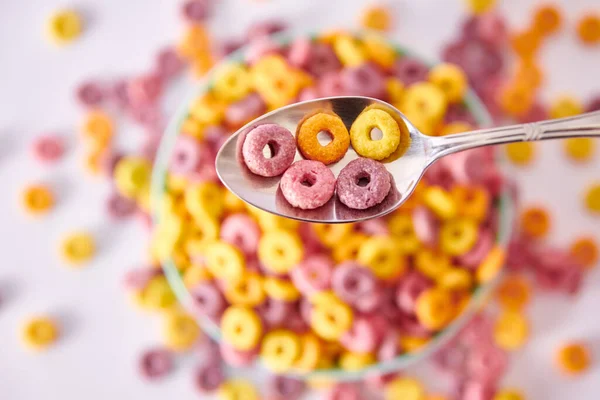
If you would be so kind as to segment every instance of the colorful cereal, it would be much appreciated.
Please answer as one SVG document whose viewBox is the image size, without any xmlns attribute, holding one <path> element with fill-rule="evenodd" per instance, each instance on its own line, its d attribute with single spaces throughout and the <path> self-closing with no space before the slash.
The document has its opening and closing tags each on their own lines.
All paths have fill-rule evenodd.
<svg viewBox="0 0 600 400">
<path fill-rule="evenodd" d="M 350 140 L 355 151 L 361 156 L 370 158 L 376 160 L 383 160 L 394 152 L 400 143 L 401 135 L 400 129 L 397 122 L 391 115 L 384 111 L 376 108 L 372 108 L 364 111 L 356 118 L 351 127 L 350 132 Z M 375 127 L 382 132 L 382 138 L 376 140 L 372 138 L 372 131 Z"/>
<path fill-rule="evenodd" d="M 319 161 L 326 165 L 335 163 L 345 156 L 350 144 L 350 137 L 348 131 L 343 122 L 337 115 L 324 112 L 320 112 L 307 118 L 299 123 L 297 130 L 296 137 L 298 148 L 304 157 L 310 160 Z M 325 145 L 321 145 L 318 138 L 319 132 L 326 132 L 331 137 L 331 141 Z"/>
<path fill-rule="evenodd" d="M 336 186 L 336 179 L 332 172 L 322 163 L 318 161 L 300 160 L 295 163 L 285 171 L 280 182 L 280 188 L 282 193 L 285 198 L 292 206 L 304 209 L 314 209 L 322 206 L 330 200 L 334 193 Z"/>
<path fill-rule="evenodd" d="M 390 174 L 382 164 L 367 158 L 359 158 L 350 162 L 343 168 L 338 177 L 336 187 L 337 194 L 341 202 L 350 208 L 357 209 L 366 209 L 382 202 L 391 190 L 391 181 Z"/>
<path fill-rule="evenodd" d="M 281 175 L 292 163 L 295 155 L 296 147 L 293 135 L 286 129 L 280 126 L 273 124 L 264 124 L 252 129 L 246 136 L 243 145 L 242 149 L 244 161 L 250 170 L 254 173 L 258 175 L 269 177 Z M 264 155 L 265 147 L 268 147 L 271 154 L 268 158 Z"/>
</svg>

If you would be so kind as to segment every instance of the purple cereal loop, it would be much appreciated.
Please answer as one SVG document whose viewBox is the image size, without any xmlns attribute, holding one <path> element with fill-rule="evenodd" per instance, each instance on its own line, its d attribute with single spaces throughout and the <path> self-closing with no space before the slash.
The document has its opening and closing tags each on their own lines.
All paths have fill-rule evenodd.
<svg viewBox="0 0 600 400">
<path fill-rule="evenodd" d="M 284 322 L 284 328 L 296 333 L 297 334 L 301 334 L 306 333 L 310 331 L 310 327 L 309 323 L 305 321 L 305 320 L 300 313 L 299 310 L 295 310 L 287 316 Z"/>
<path fill-rule="evenodd" d="M 266 177 L 274 177 L 282 174 L 292 163 L 296 153 L 296 146 L 294 137 L 290 131 L 280 125 L 274 124 L 264 124 L 256 127 L 248 132 L 242 144 L 242 153 L 244 162 L 250 171 L 258 175 Z M 268 146 L 272 154 L 271 158 L 266 158 L 263 153 L 263 149 Z"/>
<path fill-rule="evenodd" d="M 408 57 L 404 57 L 395 62 L 392 69 L 393 73 L 404 85 L 408 86 L 420 81 L 426 80 L 428 72 L 428 67 L 419 60 Z"/>
<path fill-rule="evenodd" d="M 250 121 L 260 115 L 263 114 L 266 109 L 266 105 L 261 96 L 256 93 L 252 93 L 240 100 L 227 106 L 225 113 L 225 120 L 229 125 L 240 126 Z"/>
<path fill-rule="evenodd" d="M 117 192 L 112 192 L 107 200 L 106 207 L 108 213 L 110 217 L 116 220 L 120 220 L 125 219 L 133 215 L 137 209 L 137 205 L 135 201 L 124 197 Z"/>
<path fill-rule="evenodd" d="M 252 256 L 256 254 L 257 249 L 260 236 L 260 229 L 258 225 L 249 215 L 240 213 L 238 214 L 232 214 L 226 217 L 221 224 L 220 235 L 222 240 L 235 246 L 243 252 L 247 256 Z"/>
<path fill-rule="evenodd" d="M 431 337 L 431 331 L 422 325 L 414 315 L 403 314 L 398 323 L 398 328 L 401 334 L 418 337 L 427 338 Z"/>
<path fill-rule="evenodd" d="M 396 299 L 395 292 L 394 288 L 385 288 L 382 294 L 382 299 L 379 311 L 387 320 L 390 324 L 395 326 L 399 325 L 404 316 L 403 312 L 399 309 L 396 303 Z"/>
<path fill-rule="evenodd" d="M 432 283 L 423 275 L 415 271 L 411 271 L 402 278 L 397 287 L 396 292 L 396 301 L 399 309 L 408 314 L 414 314 L 415 307 L 417 299 L 422 292 L 432 286 Z"/>
<path fill-rule="evenodd" d="M 377 286 L 377 281 L 371 270 L 353 261 L 346 261 L 335 268 L 333 272 L 331 284 L 333 291 L 344 301 L 352 304 L 358 299 L 364 296 L 368 296 L 376 290 Z"/>
<path fill-rule="evenodd" d="M 384 76 L 381 70 L 372 63 L 368 63 L 355 67 L 348 67 L 341 71 L 341 77 L 344 87 L 344 91 L 353 95 L 380 98 L 384 96 L 385 92 L 385 85 Z"/>
<path fill-rule="evenodd" d="M 268 395 L 274 397 L 274 399 L 297 400 L 301 397 L 305 389 L 305 385 L 304 381 L 291 377 L 276 375 L 272 376 L 268 384 Z"/>
<path fill-rule="evenodd" d="M 326 74 L 335 73 L 341 68 L 341 64 L 332 48 L 325 44 L 316 43 L 311 47 L 310 56 L 310 60 L 307 67 L 309 73 L 318 78 L 324 77 Z"/>
<path fill-rule="evenodd" d="M 33 153 L 35 158 L 40 161 L 46 163 L 52 163 L 58 161 L 64 154 L 65 150 L 63 140 L 60 136 L 52 134 L 48 134 L 35 139 L 33 145 Z"/>
<path fill-rule="evenodd" d="M 354 318 L 351 328 L 345 333 L 344 333 L 340 339 L 340 343 L 347 349 L 353 352 L 360 353 L 369 353 L 374 351 L 377 346 L 377 337 L 374 326 L 372 325 L 370 321 L 363 317 Z"/>
<path fill-rule="evenodd" d="M 129 100 L 134 106 L 154 104 L 162 94 L 163 84 L 161 77 L 155 73 L 142 75 L 130 81 L 127 86 L 127 92 Z"/>
<path fill-rule="evenodd" d="M 302 37 L 293 41 L 289 49 L 287 56 L 288 63 L 293 66 L 299 68 L 305 68 L 310 64 L 311 58 L 312 43 L 309 38 Z"/>
<path fill-rule="evenodd" d="M 298 102 L 300 102 L 312 100 L 316 99 L 320 97 L 318 92 L 316 88 L 312 87 L 308 87 L 310 88 L 305 88 L 300 91 L 298 95 Z"/>
<path fill-rule="evenodd" d="M 247 49 L 245 55 L 245 59 L 248 65 L 252 65 L 258 61 L 262 58 L 270 54 L 279 54 L 282 50 L 282 46 L 277 42 L 271 39 L 267 36 L 263 36 L 265 37 L 260 37 L 252 41 L 248 44 Z"/>
<path fill-rule="evenodd" d="M 331 199 L 334 193 L 336 184 L 335 177 L 329 168 L 319 161 L 307 160 L 301 160 L 296 162 L 284 172 L 280 182 L 280 188 L 282 193 L 285 198 L 292 206 L 304 209 L 315 209 L 324 205 Z"/>
<path fill-rule="evenodd" d="M 476 26 L 476 33 L 478 38 L 495 47 L 501 47 L 507 42 L 508 36 L 508 29 L 505 21 L 503 17 L 496 13 L 487 13 L 480 16 Z"/>
<path fill-rule="evenodd" d="M 221 293 L 214 284 L 207 282 L 202 282 L 190 289 L 190 294 L 192 298 L 194 307 L 199 314 L 211 317 L 217 317 L 222 313 L 226 306 L 226 302 Z"/>
<path fill-rule="evenodd" d="M 172 150 L 169 166 L 170 172 L 183 175 L 198 171 L 202 163 L 208 163 L 211 157 L 210 150 L 195 139 L 187 135 L 179 135 Z"/>
<path fill-rule="evenodd" d="M 332 274 L 334 265 L 331 259 L 324 255 L 316 255 L 308 257 L 292 269 L 290 273 L 291 280 L 299 291 L 305 295 L 308 296 L 317 292 L 329 289 L 331 285 Z"/>
<path fill-rule="evenodd" d="M 340 96 L 345 95 L 344 86 L 342 79 L 341 74 L 337 72 L 330 72 L 323 75 L 319 80 L 317 84 L 317 89 L 321 96 L 326 97 L 336 96 Z"/>
<path fill-rule="evenodd" d="M 249 366 L 253 364 L 258 355 L 258 350 L 256 349 L 245 351 L 238 350 L 230 346 L 224 342 L 219 343 L 219 350 L 224 362 L 228 364 L 232 367 L 240 367 Z"/>
<path fill-rule="evenodd" d="M 411 217 L 415 234 L 421 243 L 433 247 L 437 244 L 439 228 L 439 223 L 433 212 L 424 206 L 417 206 L 412 212 Z"/>
<path fill-rule="evenodd" d="M 455 398 L 463 400 L 492 400 L 496 392 L 495 385 L 490 383 L 472 379 L 462 379 L 458 384 L 456 390 L 456 396 Z"/>
<path fill-rule="evenodd" d="M 168 47 L 163 49 L 158 52 L 155 58 L 155 70 L 158 75 L 163 79 L 168 79 L 172 78 L 176 76 L 184 69 L 185 65 L 184 60 L 180 57 L 178 53 L 173 47 Z"/>
<path fill-rule="evenodd" d="M 536 249 L 533 255 L 532 259 L 536 281 L 540 288 L 550 291 L 564 292 L 569 294 L 573 294 L 577 292 L 580 286 L 583 273 L 583 269 L 568 252 L 553 248 L 544 247 Z"/>
<path fill-rule="evenodd" d="M 210 362 L 200 366 L 194 371 L 194 385 L 197 390 L 204 394 L 215 392 L 225 379 L 224 371 L 219 362 Z"/>
<path fill-rule="evenodd" d="M 173 364 L 172 353 L 166 349 L 156 348 L 144 352 L 139 362 L 139 368 L 142 375 L 147 379 L 154 380 L 162 377 L 168 374 L 173 368 Z"/>
<path fill-rule="evenodd" d="M 365 314 L 369 314 L 374 312 L 378 309 L 382 302 L 383 297 L 381 292 L 375 291 L 368 295 L 364 295 L 357 298 L 353 301 L 353 306 L 357 311 Z"/>
<path fill-rule="evenodd" d="M 181 11 L 184 18 L 187 22 L 194 23 L 200 23 L 205 21 L 209 15 L 211 3 L 210 0 L 187 0 L 182 6 Z"/>
<path fill-rule="evenodd" d="M 588 103 L 586 107 L 586 112 L 589 112 L 600 111 L 600 95 L 595 95 Z"/>
<path fill-rule="evenodd" d="M 397 357 L 401 353 L 400 342 L 399 343 L 400 336 L 397 331 L 391 329 L 384 337 L 377 351 L 377 357 L 378 361 L 389 361 Z"/>
<path fill-rule="evenodd" d="M 128 91 L 128 80 L 122 79 L 115 82 L 110 90 L 110 94 L 111 100 L 115 102 L 117 106 L 121 109 L 126 109 L 130 105 L 130 101 Z"/>
<path fill-rule="evenodd" d="M 374 160 L 365 158 L 357 158 L 346 165 L 339 174 L 336 187 L 338 197 L 343 204 L 353 209 L 366 209 L 382 202 L 390 191 L 391 185 L 390 175 L 383 164 Z M 361 186 L 361 183 L 366 179 L 366 185 Z"/>
<path fill-rule="evenodd" d="M 311 256 L 320 254 L 320 253 L 324 252 L 325 248 L 319 239 L 316 233 L 312 227 L 312 224 L 308 223 L 302 223 L 298 229 L 298 233 L 304 245 L 305 251 L 304 257 L 306 259 Z"/>
<path fill-rule="evenodd" d="M 85 82 L 78 87 L 76 91 L 76 97 L 80 104 L 86 107 L 97 107 L 102 103 L 105 98 L 105 91 L 103 87 L 98 83 L 89 81 L 90 82 Z"/>
<path fill-rule="evenodd" d="M 292 313 L 293 307 L 291 303 L 267 297 L 263 303 L 257 306 L 257 310 L 265 324 L 271 329 L 273 329 L 282 326 L 288 316 Z"/>
<path fill-rule="evenodd" d="M 353 383 L 338 383 L 331 389 L 327 391 L 323 397 L 324 400 L 362 400 L 364 396 L 361 392 L 359 384 Z"/>
<path fill-rule="evenodd" d="M 544 120 L 549 119 L 548 111 L 546 109 L 544 105 L 539 102 L 535 102 L 530 108 L 526 114 L 518 118 L 520 123 L 527 123 L 536 122 Z M 596 111 L 597 110 L 590 109 L 588 112 Z M 600 110 L 600 100 L 598 106 L 598 110 Z"/>
<path fill-rule="evenodd" d="M 389 229 L 387 223 L 384 219 L 380 218 L 375 218 L 377 219 L 372 219 L 358 223 L 356 227 L 358 231 L 371 236 L 383 235 L 385 236 L 390 234 Z"/>
<path fill-rule="evenodd" d="M 508 354 L 491 343 L 474 348 L 467 361 L 467 369 L 469 376 L 475 379 L 487 382 L 493 382 L 503 376 L 508 365 Z"/>
<path fill-rule="evenodd" d="M 222 127 L 217 125 L 213 125 L 208 127 L 204 131 L 204 140 L 206 144 L 207 144 L 213 155 L 217 156 L 216 155 L 222 146 L 227 140 L 229 136 L 229 132 Z"/>
</svg>

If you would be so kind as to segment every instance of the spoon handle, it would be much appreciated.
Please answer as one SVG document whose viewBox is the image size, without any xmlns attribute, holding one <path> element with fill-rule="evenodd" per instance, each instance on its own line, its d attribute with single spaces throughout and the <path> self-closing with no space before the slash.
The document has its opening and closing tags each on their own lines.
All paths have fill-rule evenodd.
<svg viewBox="0 0 600 400">
<path fill-rule="evenodd" d="M 437 159 L 446 155 L 465 150 L 489 145 L 504 144 L 525 141 L 534 141 L 552 139 L 559 139 L 579 137 L 600 137 L 600 110 L 571 117 L 495 128 L 475 130 L 465 133 L 441 137 L 431 137 L 433 159 Z"/>
</svg>

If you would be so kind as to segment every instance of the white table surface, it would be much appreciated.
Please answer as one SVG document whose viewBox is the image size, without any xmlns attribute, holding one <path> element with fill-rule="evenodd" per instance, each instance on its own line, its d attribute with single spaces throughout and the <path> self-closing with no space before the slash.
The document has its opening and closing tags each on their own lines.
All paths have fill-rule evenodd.
<svg viewBox="0 0 600 400">
<path fill-rule="evenodd" d="M 49 44 L 43 34 L 46 17 L 57 7 L 72 4 L 56 0 L 7 0 L 0 2 L 0 167 L 0 181 L 4 192 L 0 199 L 0 241 L 4 260 L 0 269 L 0 285 L 6 298 L 0 309 L 0 398 L 9 400 L 58 399 L 189 399 L 203 397 L 194 392 L 191 381 L 192 359 L 184 359 L 175 374 L 160 382 L 149 384 L 140 379 L 135 366 L 140 351 L 161 341 L 159 318 L 141 314 L 129 305 L 120 281 L 125 270 L 143 263 L 148 234 L 136 223 L 107 223 L 103 210 L 104 200 L 109 191 L 107 183 L 87 177 L 82 170 L 83 154 L 75 139 L 81 114 L 72 97 L 73 90 L 83 78 L 121 76 L 143 71 L 149 64 L 156 49 L 175 40 L 183 29 L 178 14 L 179 0 L 80 0 L 72 3 L 88 15 L 88 25 L 80 41 L 61 49 Z M 597 366 L 600 362 L 600 268 L 590 273 L 580 294 L 569 301 L 560 296 L 537 296 L 529 311 L 532 324 L 532 340 L 515 356 L 505 384 L 523 389 L 530 399 L 571 399 L 590 400 L 600 398 L 600 367 L 596 366 L 587 375 L 573 380 L 560 377 L 553 366 L 553 351 L 562 340 L 583 339 L 592 342 Z M 582 232 L 600 238 L 600 219 L 587 216 L 581 205 L 582 191 L 589 182 L 600 179 L 600 154 L 586 167 L 574 167 L 564 160 L 559 147 L 554 143 L 542 146 L 535 166 L 522 170 L 512 169 L 524 188 L 524 202 L 543 204 L 552 210 L 554 217 L 553 239 L 558 245 Z M 353 27 L 364 2 L 352 0 L 307 1 L 287 0 L 256 1 L 244 0 L 219 0 L 212 27 L 219 37 L 241 34 L 248 24 L 261 16 L 278 15 L 292 22 L 293 30 L 301 32 L 336 26 Z M 545 46 L 542 59 L 548 75 L 545 97 L 567 92 L 586 98 L 600 91 L 598 76 L 600 50 L 583 50 L 575 41 L 572 22 L 582 11 L 593 7 L 600 12 L 599 0 L 564 0 L 555 2 L 569 6 L 567 31 Z M 435 57 L 443 41 L 455 33 L 454 25 L 464 11 L 459 0 L 392 0 L 397 25 L 392 36 L 428 57 Z M 41 355 L 25 351 L 19 340 L 19 326 L 30 314 L 49 313 L 60 318 L 64 332 L 59 344 Z M 99 254 L 87 267 L 77 271 L 64 266 L 57 255 L 57 244 L 62 234 L 79 229 L 90 229 L 99 239 Z M 27 217 L 19 207 L 19 193 L 24 184 L 36 181 L 49 182 L 59 191 L 57 208 L 40 222 Z M 58 166 L 47 169 L 33 161 L 28 149 L 32 139 L 44 131 L 57 131 L 69 138 L 69 154 Z M 510 21 L 524 25 L 534 0 L 504 0 L 501 8 L 510 12 Z M 425 378 L 431 387 L 441 387 L 444 381 L 424 367 L 414 373 Z M 142 136 L 136 130 L 121 133 L 131 144 Z M 175 100 L 183 93 L 178 88 L 168 95 Z"/>
</svg>

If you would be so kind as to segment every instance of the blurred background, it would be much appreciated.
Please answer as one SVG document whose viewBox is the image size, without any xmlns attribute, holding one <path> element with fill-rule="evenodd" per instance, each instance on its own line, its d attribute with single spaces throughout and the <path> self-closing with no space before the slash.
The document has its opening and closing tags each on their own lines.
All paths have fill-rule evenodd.
<svg viewBox="0 0 600 400">
<path fill-rule="evenodd" d="M 106 217 L 105 204 L 110 184 L 86 171 L 86 153 L 78 139 L 83 114 L 73 93 L 84 80 L 122 79 L 148 70 L 158 49 L 178 41 L 184 30 L 180 0 L 85 0 L 73 2 L 46 0 L 0 1 L 0 105 L 0 181 L 4 190 L 0 200 L 0 240 L 3 258 L 0 274 L 0 396 L 9 400 L 50 399 L 162 398 L 208 398 L 196 391 L 190 374 L 195 360 L 192 354 L 178 357 L 175 371 L 165 379 L 150 383 L 139 377 L 138 358 L 145 349 L 161 342 L 161 323 L 157 316 L 137 311 L 122 288 L 125 271 L 145 264 L 149 234 L 142 223 L 118 223 Z M 537 294 L 527 313 L 531 322 L 531 337 L 524 348 L 511 355 L 511 364 L 503 383 L 521 389 L 528 399 L 597 399 L 600 395 L 600 317 L 600 275 L 597 268 L 589 272 L 578 295 L 571 297 Z M 526 167 L 506 166 L 511 176 L 518 181 L 523 204 L 541 204 L 551 212 L 553 223 L 550 241 L 561 246 L 583 233 L 600 239 L 599 216 L 589 214 L 582 205 L 585 189 L 600 179 L 600 165 L 598 154 L 584 168 L 567 162 L 558 143 L 539 145 L 534 164 Z M 270 18 L 285 21 L 291 33 L 317 32 L 331 28 L 358 28 L 361 11 L 374 3 L 357 0 L 304 1 L 286 0 L 215 0 L 207 25 L 215 40 L 243 37 L 250 24 Z M 599 0 L 552 0 L 564 11 L 564 29 L 544 45 L 539 58 L 546 77 L 541 97 L 549 100 L 565 93 L 586 101 L 600 92 L 598 47 L 581 47 L 574 32 L 577 19 L 589 11 L 600 12 Z M 470 13 L 465 1 L 457 0 L 394 0 L 380 3 L 388 8 L 393 22 L 388 37 L 428 59 L 438 60 L 443 46 L 458 35 L 458 25 Z M 561 341 L 581 339 L 590 344 L 597 361 L 586 374 L 569 380 L 556 374 L 553 354 Z M 60 340 L 45 353 L 30 352 L 22 346 L 20 328 L 29 317 L 42 314 L 52 315 L 60 324 Z M 85 230 L 96 238 L 97 254 L 82 268 L 66 268 L 59 254 L 59 242 L 66 233 Z M 83 19 L 82 35 L 67 46 L 55 46 L 47 35 L 48 18 L 63 7 L 77 10 Z M 57 200 L 53 211 L 39 220 L 24 213 L 20 198 L 24 186 L 40 181 L 53 187 Z M 66 155 L 56 166 L 45 167 L 31 157 L 31 142 L 43 133 L 57 133 L 66 140 Z M 536 5 L 547 2 L 531 0 L 499 0 L 497 7 L 514 28 L 525 27 Z M 168 87 L 164 100 L 165 117 L 170 116 L 198 81 L 189 74 Z M 136 149 L 146 136 L 139 126 L 126 123 L 119 127 L 119 146 Z M 433 390 L 444 390 L 448 380 L 424 364 L 409 371 Z M 259 368 L 233 372 L 260 381 L 265 377 Z M 319 398 L 314 393 L 305 398 Z"/>
</svg>

